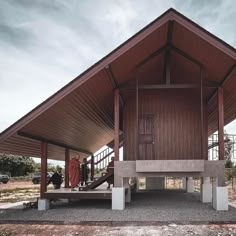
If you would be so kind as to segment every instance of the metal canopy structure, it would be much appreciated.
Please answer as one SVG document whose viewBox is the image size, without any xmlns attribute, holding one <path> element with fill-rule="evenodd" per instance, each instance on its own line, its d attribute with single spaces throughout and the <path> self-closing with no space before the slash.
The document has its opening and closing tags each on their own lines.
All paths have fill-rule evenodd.
<svg viewBox="0 0 236 236">
<path fill-rule="evenodd" d="M 40 142 L 48 142 L 48 158 L 58 160 L 65 160 L 65 149 L 69 149 L 73 152 L 79 152 L 87 156 L 93 153 L 103 146 L 111 142 L 114 138 L 114 91 L 120 87 L 119 98 L 121 108 L 125 105 L 126 99 L 129 99 L 129 95 L 126 91 L 130 89 L 135 89 L 135 82 L 138 78 L 140 88 L 160 89 L 168 87 L 172 88 L 193 87 L 201 83 L 200 78 L 202 72 L 203 80 L 203 100 L 208 103 L 208 133 L 210 134 L 217 130 L 217 91 L 220 86 L 224 91 L 224 124 L 227 124 L 236 118 L 236 50 L 204 29 L 173 9 L 169 9 L 162 15 L 79 76 L 67 85 L 30 112 L 0 134 L 0 152 L 39 157 L 40 153 Z"/>
</svg>

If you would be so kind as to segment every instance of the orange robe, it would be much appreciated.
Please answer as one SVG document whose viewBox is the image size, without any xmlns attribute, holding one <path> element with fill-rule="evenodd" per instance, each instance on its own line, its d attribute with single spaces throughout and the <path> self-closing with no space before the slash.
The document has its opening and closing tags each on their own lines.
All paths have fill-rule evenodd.
<svg viewBox="0 0 236 236">
<path fill-rule="evenodd" d="M 79 160 L 78 160 L 74 158 L 70 160 L 69 165 L 69 175 L 71 186 L 72 188 L 77 187 L 80 181 L 80 164 Z"/>
</svg>

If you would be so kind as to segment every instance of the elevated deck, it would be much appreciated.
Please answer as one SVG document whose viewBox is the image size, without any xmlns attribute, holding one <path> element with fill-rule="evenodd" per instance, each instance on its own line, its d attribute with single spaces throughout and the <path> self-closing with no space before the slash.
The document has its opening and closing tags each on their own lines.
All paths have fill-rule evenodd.
<svg viewBox="0 0 236 236">
<path fill-rule="evenodd" d="M 112 197 L 112 192 L 111 190 L 101 189 L 95 189 L 87 191 L 71 191 L 71 189 L 67 188 L 63 188 L 56 190 L 52 190 L 45 193 L 44 198 L 49 199 L 49 200 L 52 199 L 111 199 Z"/>
</svg>

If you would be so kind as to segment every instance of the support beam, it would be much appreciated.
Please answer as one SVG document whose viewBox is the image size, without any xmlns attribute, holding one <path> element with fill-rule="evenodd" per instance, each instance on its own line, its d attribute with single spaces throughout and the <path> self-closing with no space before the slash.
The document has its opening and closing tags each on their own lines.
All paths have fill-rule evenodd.
<svg viewBox="0 0 236 236">
<path fill-rule="evenodd" d="M 171 81 L 170 76 L 170 61 L 171 53 L 169 49 L 166 50 L 165 60 L 164 69 L 164 74 L 165 82 L 168 86 L 169 85 Z"/>
<path fill-rule="evenodd" d="M 218 89 L 218 131 L 219 149 L 219 160 L 224 160 L 224 112 L 223 95 L 223 89 L 224 88 L 220 87 Z"/>
<path fill-rule="evenodd" d="M 136 153 L 135 151 L 136 156 L 136 160 L 140 159 L 139 158 L 139 89 L 138 78 L 136 81 Z"/>
<path fill-rule="evenodd" d="M 106 72 L 108 76 L 111 81 L 112 85 L 114 89 L 118 88 L 118 84 L 113 73 L 112 69 L 110 65 L 107 65 L 105 68 Z M 122 108 L 124 105 L 124 100 L 122 96 L 121 95 L 120 93 L 119 97 Z"/>
<path fill-rule="evenodd" d="M 176 46 L 170 45 L 169 44 L 170 49 L 174 51 L 180 55 L 184 57 L 190 61 L 197 65 L 201 68 L 203 68 L 203 64 L 202 66 L 201 62 L 198 61 L 191 56 L 180 49 L 175 47 Z"/>
<path fill-rule="evenodd" d="M 204 110 L 204 150 L 205 160 L 208 160 L 208 105 L 209 104 L 205 103 Z"/>
<path fill-rule="evenodd" d="M 41 175 L 40 192 L 40 198 L 44 198 L 44 195 L 47 190 L 47 145 L 48 147 L 47 143 L 43 142 L 41 142 Z"/>
<path fill-rule="evenodd" d="M 195 84 L 160 84 L 156 85 L 141 85 L 137 88 L 140 89 L 184 89 L 195 88 L 199 87 Z"/>
<path fill-rule="evenodd" d="M 226 74 L 224 78 L 221 83 L 220 83 L 218 87 L 222 87 L 223 87 L 223 86 L 235 72 L 236 70 L 236 64 L 234 64 Z M 210 96 L 208 100 L 208 104 L 211 100 L 216 94 L 218 90 L 218 88 L 210 95 Z"/>
<path fill-rule="evenodd" d="M 119 139 L 119 114 L 120 116 L 119 112 L 120 108 L 119 110 L 119 89 L 115 89 L 114 94 L 114 116 L 115 126 L 114 143 L 115 158 L 114 159 L 115 161 L 119 161 L 119 142 L 120 144 Z"/>
<path fill-rule="evenodd" d="M 90 155 L 92 155 L 92 153 L 87 150 L 86 150 L 79 148 L 68 145 L 57 141 L 51 140 L 38 136 L 34 135 L 19 131 L 20 132 L 17 132 L 18 135 L 24 137 L 31 139 L 32 139 L 43 142 L 57 146 L 65 148 L 76 151 L 78 151 L 78 152 Z"/>
<path fill-rule="evenodd" d="M 171 55 L 171 51 L 169 45 L 170 47 L 172 43 L 172 39 L 173 31 L 174 21 L 172 20 L 171 19 L 168 23 L 167 40 L 167 44 L 168 48 L 167 46 L 165 55 L 164 72 L 164 76 L 166 84 L 170 84 L 171 80 L 170 75 L 170 65 Z"/>
<path fill-rule="evenodd" d="M 202 87 L 200 86 L 197 84 L 175 84 L 171 83 L 173 84 L 159 84 L 147 85 L 143 85 L 139 86 L 139 89 L 183 89 L 198 88 Z M 136 86 L 134 85 L 124 84 L 119 87 L 120 90 L 135 90 L 136 88 Z M 219 86 L 219 84 L 207 82 L 208 83 L 204 83 L 205 82 L 204 80 L 203 84 L 202 86 L 205 88 L 218 88 Z"/>
<path fill-rule="evenodd" d="M 203 96 L 204 98 L 203 89 L 203 70 L 201 67 L 200 72 L 200 97 L 201 119 L 201 159 L 205 159 L 204 154 L 205 153 L 204 150 L 205 147 L 204 143 L 205 139 L 204 134 L 204 109 Z"/>
<path fill-rule="evenodd" d="M 154 52 L 150 55 L 148 56 L 135 66 L 135 70 L 139 69 L 139 68 L 145 64 L 150 60 L 153 58 L 154 58 L 162 53 L 163 53 L 167 46 L 165 45 L 163 46 Z"/>
<path fill-rule="evenodd" d="M 64 184 L 65 188 L 69 188 L 69 168 L 70 154 L 70 150 L 66 148 L 65 151 L 65 186 Z"/>
</svg>

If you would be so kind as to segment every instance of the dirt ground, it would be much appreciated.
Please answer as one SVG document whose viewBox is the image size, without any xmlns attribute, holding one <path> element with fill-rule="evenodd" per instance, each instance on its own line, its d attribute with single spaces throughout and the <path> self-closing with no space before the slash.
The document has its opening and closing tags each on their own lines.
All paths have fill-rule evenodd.
<svg viewBox="0 0 236 236">
<path fill-rule="evenodd" d="M 30 181 L 10 181 L 6 184 L 0 183 L 0 191 L 3 190 L 9 189 L 24 188 L 31 188 L 38 187 L 38 189 L 40 185 L 38 184 L 39 185 L 35 185 Z"/>
<path fill-rule="evenodd" d="M 0 236 L 10 236 L 17 235 L 15 236 L 32 235 L 43 236 L 47 235 L 64 236 L 72 236 L 76 235 L 85 236 L 93 236 L 91 235 L 104 236 L 108 235 L 117 236 L 130 236 L 137 235 L 148 236 L 146 235 L 155 236 L 188 236 L 192 235 L 205 236 L 236 236 L 236 225 L 224 224 L 226 225 L 178 225 L 174 224 L 160 225 L 141 225 L 137 224 L 128 226 L 124 223 L 124 225 L 112 226 L 106 226 L 72 225 L 35 225 L 13 224 L 0 224 Z"/>
</svg>

